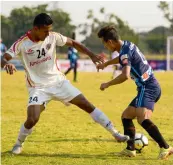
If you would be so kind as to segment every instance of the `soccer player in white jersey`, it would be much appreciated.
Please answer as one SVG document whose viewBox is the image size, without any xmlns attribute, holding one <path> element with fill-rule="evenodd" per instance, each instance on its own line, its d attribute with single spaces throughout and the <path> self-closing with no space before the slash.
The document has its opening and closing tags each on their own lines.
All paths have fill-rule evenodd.
<svg viewBox="0 0 173 165">
<path fill-rule="evenodd" d="M 53 22 L 50 16 L 44 13 L 41 13 L 35 17 L 33 24 L 33 28 L 24 35 L 13 44 L 9 50 L 5 53 L 1 59 L 1 67 L 5 69 L 8 74 L 12 75 L 16 69 L 14 65 L 9 63 L 8 61 L 18 54 L 22 62 L 25 69 L 26 75 L 26 79 L 29 95 L 28 105 L 27 110 L 27 119 L 21 127 L 19 133 L 17 140 L 11 152 L 15 154 L 20 154 L 22 150 L 22 146 L 26 138 L 32 131 L 34 127 L 38 121 L 41 113 L 45 108 L 47 103 L 52 100 L 56 100 L 61 101 L 66 104 L 70 103 L 75 105 L 90 114 L 94 121 L 98 123 L 111 133 L 115 138 L 119 142 L 126 142 L 129 138 L 128 136 L 120 134 L 114 127 L 112 123 L 105 114 L 89 102 L 80 91 L 76 88 L 67 80 L 63 73 L 59 71 L 56 65 L 56 46 L 63 46 L 65 45 L 73 47 L 79 51 L 88 55 L 95 64 L 103 62 L 102 58 L 96 55 L 89 50 L 80 43 L 77 42 L 58 33 L 51 31 Z"/>
</svg>

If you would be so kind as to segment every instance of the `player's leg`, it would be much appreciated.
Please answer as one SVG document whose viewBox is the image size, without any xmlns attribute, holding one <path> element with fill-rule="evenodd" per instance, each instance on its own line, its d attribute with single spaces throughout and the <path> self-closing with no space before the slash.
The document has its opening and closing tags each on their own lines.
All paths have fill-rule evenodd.
<svg viewBox="0 0 173 165">
<path fill-rule="evenodd" d="M 151 118 L 152 114 L 152 110 L 151 109 L 143 108 L 137 108 L 136 113 L 137 111 L 137 119 L 139 124 L 141 124 L 141 125 L 148 133 L 153 139 L 154 140 L 156 141 L 161 149 L 161 153 L 164 153 L 160 155 L 159 156 L 160 159 L 163 159 L 168 158 L 166 157 L 170 155 L 168 154 L 173 154 L 173 148 L 168 145 L 168 144 L 160 132 L 158 127 L 152 122 Z"/>
<path fill-rule="evenodd" d="M 112 123 L 105 114 L 89 102 L 76 87 L 75 87 L 67 80 L 65 80 L 62 85 L 61 87 L 56 89 L 57 93 L 56 98 L 54 95 L 54 99 L 60 100 L 67 105 L 70 103 L 75 105 L 82 109 L 83 110 L 90 114 L 90 115 L 93 119 L 93 120 L 97 122 L 112 134 L 117 140 L 118 141 L 126 141 L 130 137 L 122 135 L 118 133 L 118 132 L 114 127 Z"/>
<path fill-rule="evenodd" d="M 71 71 L 72 67 L 69 67 L 65 73 L 64 74 L 66 75 Z"/>
<path fill-rule="evenodd" d="M 27 117 L 26 121 L 22 125 L 19 132 L 17 140 L 12 150 L 13 153 L 16 154 L 20 154 L 22 150 L 22 147 L 28 135 L 30 135 L 34 126 L 38 121 L 41 113 L 45 108 L 45 103 L 49 103 L 47 102 L 51 99 L 50 96 L 45 93 L 43 89 L 39 89 L 31 88 L 29 90 L 29 99 L 27 113 Z"/>
<path fill-rule="evenodd" d="M 64 74 L 67 75 L 74 67 L 74 66 L 72 62 L 70 62 L 70 66 Z"/>
<path fill-rule="evenodd" d="M 161 150 L 160 151 L 159 157 L 160 159 L 164 159 L 168 157 L 169 155 L 173 153 L 173 148 L 169 146 L 163 137 L 158 128 L 151 120 L 151 117 L 153 112 L 155 101 L 156 103 L 159 99 L 161 94 L 161 91 L 156 89 L 151 90 L 153 89 L 147 90 L 146 88 L 146 91 L 143 96 L 140 100 L 141 100 L 137 108 L 136 109 L 137 120 L 138 122 L 148 133 L 158 144 Z M 151 91 L 154 95 L 152 97 L 151 93 Z"/>
<path fill-rule="evenodd" d="M 136 111 L 137 103 L 140 98 L 142 91 L 140 90 L 138 90 L 138 93 L 136 97 L 132 100 L 127 109 L 123 112 L 122 117 L 122 121 L 124 128 L 124 132 L 125 136 L 127 134 L 130 138 L 131 139 L 127 142 L 127 146 L 126 149 L 124 149 L 121 153 L 120 151 L 120 155 L 128 156 L 133 157 L 131 156 L 136 156 L 136 153 L 134 143 L 135 136 L 136 130 L 135 132 L 135 127 L 132 120 L 136 117 Z"/>
<path fill-rule="evenodd" d="M 124 142 L 128 140 L 130 138 L 127 136 L 125 136 L 119 133 L 118 132 L 113 125 L 113 124 L 109 119 L 102 111 L 97 108 L 86 99 L 83 94 L 80 94 L 78 95 L 69 102 L 77 106 L 81 109 L 90 114 L 90 115 L 93 119 L 94 121 L 98 123 L 111 133 L 116 139 L 119 142 Z"/>
<path fill-rule="evenodd" d="M 76 82 L 77 80 L 77 63 L 76 61 L 73 69 L 74 71 L 74 77 L 73 81 Z"/>
<path fill-rule="evenodd" d="M 124 135 L 127 135 L 131 138 L 127 141 L 127 145 L 126 149 L 125 149 L 118 154 L 121 156 L 125 156 L 132 157 L 136 156 L 136 153 L 134 145 L 135 132 L 135 127 L 133 123 L 133 120 L 136 116 L 136 108 L 130 104 L 131 105 L 127 107 L 122 114 L 122 121 L 124 129 Z M 131 102 L 133 103 L 133 102 L 135 99 Z"/>
<path fill-rule="evenodd" d="M 21 126 L 18 136 L 17 140 L 12 150 L 12 153 L 16 154 L 20 154 L 22 150 L 22 146 L 24 142 L 28 135 L 30 135 L 32 132 L 33 126 L 35 126 L 39 119 L 41 113 L 44 109 L 44 106 L 42 105 L 30 105 L 27 110 L 27 118 L 25 122 Z"/>
</svg>

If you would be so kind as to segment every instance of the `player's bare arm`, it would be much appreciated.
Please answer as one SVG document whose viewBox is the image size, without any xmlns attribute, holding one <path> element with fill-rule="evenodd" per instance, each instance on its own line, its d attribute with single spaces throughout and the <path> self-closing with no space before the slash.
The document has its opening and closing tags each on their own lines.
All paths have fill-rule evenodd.
<svg viewBox="0 0 173 165">
<path fill-rule="evenodd" d="M 130 79 L 130 71 L 131 67 L 129 66 L 124 66 L 122 70 L 122 74 L 121 74 L 114 79 L 106 83 L 102 83 L 100 87 L 100 90 L 103 90 L 113 85 L 115 85 L 120 84 L 129 79 Z"/>
<path fill-rule="evenodd" d="M 97 67 L 98 70 L 101 69 L 103 70 L 104 68 L 110 65 L 119 64 L 119 57 L 116 57 L 116 58 L 109 60 L 102 64 L 98 64 Z"/>
<path fill-rule="evenodd" d="M 10 55 L 7 53 L 5 53 L 1 58 L 1 68 L 4 68 L 6 70 L 7 74 L 13 75 L 12 74 L 15 72 L 13 71 L 17 71 L 14 65 L 10 63 L 7 62 L 12 59 L 11 55 Z"/>
<path fill-rule="evenodd" d="M 80 43 L 70 38 L 67 38 L 66 46 L 67 45 L 73 47 L 79 51 L 80 52 L 86 54 L 90 57 L 94 64 L 99 63 L 100 63 L 100 64 L 104 62 L 104 60 L 102 56 L 98 55 L 95 54 L 83 45 Z"/>
</svg>

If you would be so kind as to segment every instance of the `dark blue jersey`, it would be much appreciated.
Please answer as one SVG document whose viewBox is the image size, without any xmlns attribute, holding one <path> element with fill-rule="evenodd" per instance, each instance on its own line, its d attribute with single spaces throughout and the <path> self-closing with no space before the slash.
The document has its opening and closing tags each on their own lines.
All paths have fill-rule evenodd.
<svg viewBox="0 0 173 165">
<path fill-rule="evenodd" d="M 70 63 L 76 63 L 78 59 L 78 53 L 76 49 L 72 47 L 69 47 L 68 50 L 68 58 L 70 61 Z"/>
<path fill-rule="evenodd" d="M 131 68 L 131 72 L 130 70 L 131 77 L 135 82 L 138 87 L 139 87 L 144 84 L 152 77 L 153 77 L 153 72 L 151 67 L 148 63 L 144 56 L 136 45 L 128 41 L 124 41 L 124 44 L 123 44 L 119 54 L 119 61 L 122 67 L 129 65 Z"/>
</svg>

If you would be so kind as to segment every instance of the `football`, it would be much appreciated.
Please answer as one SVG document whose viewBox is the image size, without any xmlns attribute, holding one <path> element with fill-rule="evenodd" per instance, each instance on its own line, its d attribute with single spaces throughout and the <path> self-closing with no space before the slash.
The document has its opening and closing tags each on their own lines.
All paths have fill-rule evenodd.
<svg viewBox="0 0 173 165">
<path fill-rule="evenodd" d="M 144 134 L 140 133 L 136 133 L 135 136 L 135 148 L 137 152 L 141 153 L 143 149 L 147 146 L 148 146 L 148 139 Z"/>
</svg>

